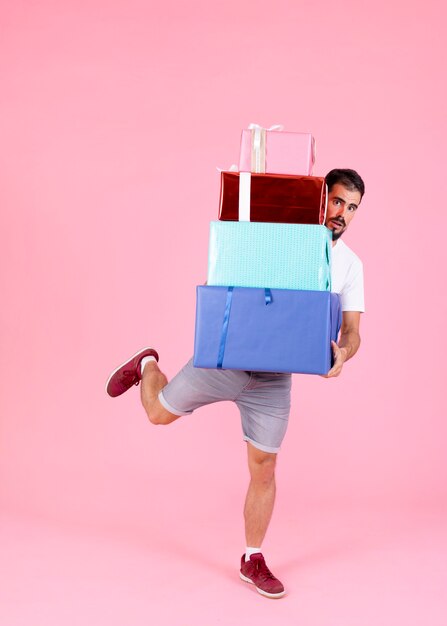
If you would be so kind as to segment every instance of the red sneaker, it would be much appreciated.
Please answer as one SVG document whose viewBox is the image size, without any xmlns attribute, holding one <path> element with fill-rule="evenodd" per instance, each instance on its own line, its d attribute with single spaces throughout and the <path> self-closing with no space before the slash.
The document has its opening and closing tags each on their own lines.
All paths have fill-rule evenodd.
<svg viewBox="0 0 447 626">
<path fill-rule="evenodd" d="M 245 562 L 245 553 L 241 559 L 241 563 L 240 578 L 244 581 L 254 584 L 258 592 L 263 595 L 270 598 L 279 598 L 285 595 L 285 590 L 283 585 L 269 570 L 261 553 L 251 554 L 249 561 Z"/>
<path fill-rule="evenodd" d="M 159 358 L 158 354 L 153 348 L 145 348 L 138 352 L 112 372 L 109 377 L 106 384 L 106 390 L 109 396 L 116 397 L 124 393 L 134 385 L 138 385 L 141 379 L 141 373 L 140 364 L 142 359 L 147 356 L 154 356 L 158 363 Z"/>
</svg>

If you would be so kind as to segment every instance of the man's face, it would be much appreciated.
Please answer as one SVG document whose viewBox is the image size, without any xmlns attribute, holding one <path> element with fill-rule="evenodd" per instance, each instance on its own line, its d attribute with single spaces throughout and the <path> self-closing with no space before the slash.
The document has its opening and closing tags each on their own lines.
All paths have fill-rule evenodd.
<svg viewBox="0 0 447 626">
<path fill-rule="evenodd" d="M 328 203 L 326 219 L 326 225 L 332 232 L 332 238 L 334 242 L 345 232 L 354 216 L 361 200 L 361 193 L 357 190 L 350 190 L 340 183 L 335 183 L 328 195 Z"/>
</svg>

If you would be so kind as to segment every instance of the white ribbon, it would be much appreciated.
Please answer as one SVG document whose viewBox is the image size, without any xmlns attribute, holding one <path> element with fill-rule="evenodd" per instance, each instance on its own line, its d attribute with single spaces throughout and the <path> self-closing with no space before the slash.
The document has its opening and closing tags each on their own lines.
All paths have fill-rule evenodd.
<svg viewBox="0 0 447 626">
<path fill-rule="evenodd" d="M 251 148 L 251 171 L 258 173 L 265 173 L 266 167 L 266 130 L 258 128 L 251 130 L 252 145 Z"/>
<path fill-rule="evenodd" d="M 265 128 L 255 123 L 250 123 L 248 127 L 249 130 L 257 130 L 276 131 L 280 131 L 284 130 L 284 125 L 279 124 L 275 125 L 273 125 L 269 128 Z"/>
<path fill-rule="evenodd" d="M 239 221 L 250 221 L 250 206 L 251 184 L 251 172 L 240 172 L 239 177 Z"/>
<path fill-rule="evenodd" d="M 224 169 L 216 166 L 216 170 L 219 172 L 223 172 L 227 171 L 232 172 L 238 172 L 238 165 L 234 164 L 233 164 L 228 168 Z"/>
<path fill-rule="evenodd" d="M 265 128 L 255 123 L 250 123 L 248 127 L 249 130 L 267 130 L 280 131 L 284 130 L 284 126 L 280 124 L 273 125 L 269 128 Z M 233 164 L 228 168 L 224 169 L 216 167 L 217 172 L 228 171 L 235 172 L 239 171 L 237 164 Z M 260 149 L 261 139 L 261 133 L 256 133 L 256 145 L 258 150 Z"/>
<path fill-rule="evenodd" d="M 265 173 L 266 169 L 266 135 L 267 131 L 282 131 L 284 127 L 283 125 L 273 125 L 268 129 L 252 122 L 248 127 L 251 132 L 251 171 L 255 173 Z"/>
</svg>

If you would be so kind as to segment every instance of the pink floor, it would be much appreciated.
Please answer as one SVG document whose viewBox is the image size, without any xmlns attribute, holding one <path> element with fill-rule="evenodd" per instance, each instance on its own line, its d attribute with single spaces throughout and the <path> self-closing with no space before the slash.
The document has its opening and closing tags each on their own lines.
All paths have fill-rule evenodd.
<svg viewBox="0 0 447 626">
<path fill-rule="evenodd" d="M 288 595 L 281 600 L 267 600 L 238 578 L 240 520 L 212 518 L 197 520 L 188 512 L 176 520 L 163 515 L 140 524 L 131 519 L 123 527 L 71 527 L 65 524 L 4 514 L 1 519 L 0 623 L 4 626 L 100 625 L 167 625 L 226 624 L 289 624 L 333 626 L 445 625 L 447 621 L 446 591 L 447 587 L 447 515 L 438 510 L 393 510 L 388 507 L 382 510 L 322 509 L 307 510 L 297 519 L 283 517 L 275 521 L 265 550 L 272 569 L 286 584 Z"/>
<path fill-rule="evenodd" d="M 445 29 L 447 5 L 439 0 L 356 2 L 352 0 L 301 2 L 137 0 L 20 0 L 0 4 L 0 193 L 2 218 L 0 236 L 0 626 L 447 626 L 446 292 L 440 280 L 446 259 L 446 210 L 442 196 L 446 147 Z M 287 131 L 312 131 L 317 140 L 316 176 L 336 167 L 355 167 L 366 181 L 367 193 L 345 240 L 364 262 L 367 311 L 361 325 L 362 347 L 337 380 L 297 375 L 293 383 L 291 420 L 278 465 L 278 501 L 265 545 L 266 561 L 287 586 L 288 596 L 277 601 L 265 599 L 237 577 L 244 543 L 241 511 L 248 478 L 238 410 L 229 402 L 209 406 L 165 429 L 153 429 L 142 412 L 136 390 L 115 401 L 105 395 L 104 384 L 111 370 L 143 345 L 155 345 L 170 379 L 193 353 L 196 285 L 206 281 L 209 223 L 219 212 L 219 168 L 238 161 L 240 131 L 250 123 L 284 124 Z"/>
</svg>

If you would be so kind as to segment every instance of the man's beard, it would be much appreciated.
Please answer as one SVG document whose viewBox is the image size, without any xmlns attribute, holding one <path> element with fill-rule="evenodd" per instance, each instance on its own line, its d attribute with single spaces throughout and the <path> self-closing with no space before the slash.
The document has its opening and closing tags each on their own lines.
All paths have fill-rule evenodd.
<svg viewBox="0 0 447 626">
<path fill-rule="evenodd" d="M 336 232 L 332 231 L 332 241 L 337 241 L 343 234 L 345 230 L 344 228 L 342 231 Z"/>
<path fill-rule="evenodd" d="M 342 227 L 342 229 L 337 231 L 333 230 L 332 231 L 332 241 L 337 241 L 343 234 L 346 229 L 346 224 L 343 218 L 340 220 L 331 220 L 332 223 Z"/>
</svg>

